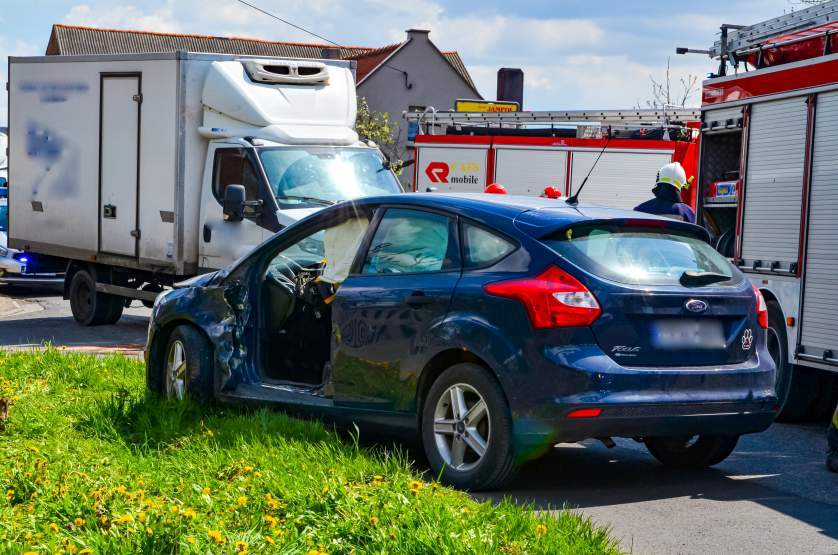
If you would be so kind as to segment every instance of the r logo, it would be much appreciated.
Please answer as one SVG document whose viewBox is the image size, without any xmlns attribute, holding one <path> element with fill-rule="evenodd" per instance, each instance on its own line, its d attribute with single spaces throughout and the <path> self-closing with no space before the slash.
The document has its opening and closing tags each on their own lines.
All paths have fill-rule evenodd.
<svg viewBox="0 0 838 555">
<path fill-rule="evenodd" d="M 425 172 L 431 183 L 448 183 L 449 165 L 443 162 L 430 162 L 426 168 Z"/>
</svg>

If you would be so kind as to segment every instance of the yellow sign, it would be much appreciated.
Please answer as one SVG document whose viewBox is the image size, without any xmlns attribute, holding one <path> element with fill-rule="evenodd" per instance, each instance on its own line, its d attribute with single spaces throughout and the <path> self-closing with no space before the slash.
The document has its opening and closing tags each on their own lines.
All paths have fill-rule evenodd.
<svg viewBox="0 0 838 555">
<path fill-rule="evenodd" d="M 519 110 L 518 102 L 497 101 L 463 100 L 457 99 L 455 105 L 455 112 L 515 112 Z"/>
</svg>

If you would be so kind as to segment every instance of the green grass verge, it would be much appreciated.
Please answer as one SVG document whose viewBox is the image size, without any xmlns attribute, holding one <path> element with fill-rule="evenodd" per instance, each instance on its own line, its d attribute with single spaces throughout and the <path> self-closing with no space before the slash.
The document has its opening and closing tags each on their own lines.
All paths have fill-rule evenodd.
<svg viewBox="0 0 838 555">
<path fill-rule="evenodd" d="M 606 531 L 567 511 L 550 518 L 511 503 L 476 503 L 468 495 L 422 480 L 400 452 L 365 448 L 344 440 L 319 423 L 296 420 L 278 412 L 166 402 L 145 393 L 141 362 L 119 356 L 103 358 L 49 351 L 33 353 L 0 353 L 0 396 L 11 399 L 10 415 L 0 436 L 0 552 L 25 553 L 208 553 L 262 552 L 297 553 L 617 553 L 616 547 Z"/>
</svg>

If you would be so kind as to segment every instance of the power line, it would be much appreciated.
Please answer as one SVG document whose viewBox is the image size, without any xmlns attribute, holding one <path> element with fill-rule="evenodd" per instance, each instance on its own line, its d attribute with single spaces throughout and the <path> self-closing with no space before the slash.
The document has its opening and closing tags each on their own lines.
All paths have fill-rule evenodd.
<svg viewBox="0 0 838 555">
<path fill-rule="evenodd" d="M 339 48 L 344 48 L 343 46 L 301 26 L 295 24 L 261 8 L 244 0 L 236 0 L 240 3 L 260 12 L 265 15 L 282 22 L 288 25 L 331 44 Z"/>
<path fill-rule="evenodd" d="M 324 41 L 341 49 L 347 48 L 325 37 L 287 20 L 244 0 L 236 0 L 236 1 L 257 11 L 301 31 Z M 414 85 L 408 81 L 408 75 L 407 71 L 384 62 L 383 66 L 403 74 L 405 82 L 405 86 L 409 91 Z"/>
</svg>

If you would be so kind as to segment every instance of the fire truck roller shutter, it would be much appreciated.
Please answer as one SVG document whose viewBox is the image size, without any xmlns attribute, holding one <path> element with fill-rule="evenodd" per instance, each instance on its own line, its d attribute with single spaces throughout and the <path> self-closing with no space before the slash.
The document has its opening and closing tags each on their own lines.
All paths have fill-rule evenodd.
<svg viewBox="0 0 838 555">
<path fill-rule="evenodd" d="M 740 256 L 746 267 L 752 267 L 755 261 L 761 261 L 760 267 L 769 267 L 776 262 L 780 269 L 788 270 L 791 264 L 798 262 L 802 193 L 804 175 L 807 116 L 807 105 L 803 97 L 753 104 L 749 125 L 749 140 Z"/>
<path fill-rule="evenodd" d="M 605 152 L 594 169 L 580 197 L 580 202 L 590 204 L 630 210 L 639 204 L 651 198 L 658 170 L 664 165 L 672 162 L 673 151 L 655 151 L 651 152 L 637 151 L 609 151 Z M 590 151 L 574 151 L 572 155 L 571 188 L 573 192 L 577 190 L 595 162 L 599 154 L 599 149 Z"/>
<path fill-rule="evenodd" d="M 807 246 L 806 251 L 803 306 L 801 321 L 801 344 L 806 354 L 822 357 L 825 351 L 832 351 L 832 359 L 838 359 L 838 325 L 835 318 L 838 313 L 838 214 L 838 91 L 818 95 L 815 121 Z"/>
<path fill-rule="evenodd" d="M 495 181 L 504 185 L 509 194 L 540 196 L 547 186 L 553 186 L 563 192 L 565 191 L 567 167 L 567 151 L 552 149 L 534 149 L 530 148 L 498 147 L 496 151 Z"/>
</svg>

